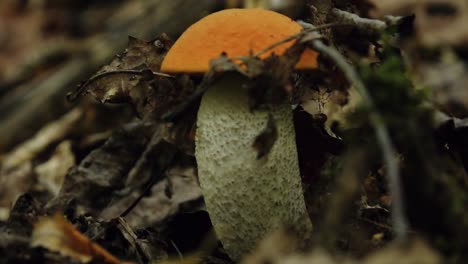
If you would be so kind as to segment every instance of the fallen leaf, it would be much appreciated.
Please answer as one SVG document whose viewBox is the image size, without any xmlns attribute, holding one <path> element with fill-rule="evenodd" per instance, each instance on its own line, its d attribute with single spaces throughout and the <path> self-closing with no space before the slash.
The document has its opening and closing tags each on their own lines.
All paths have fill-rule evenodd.
<svg viewBox="0 0 468 264">
<path fill-rule="evenodd" d="M 176 167 L 167 172 L 167 177 L 162 180 L 153 186 L 149 196 L 143 198 L 138 204 L 125 218 L 131 227 L 145 227 L 154 225 L 162 222 L 180 212 L 188 205 L 197 205 L 197 200 L 201 202 L 202 195 L 195 172 L 195 168 L 191 167 L 184 168 Z M 126 208 L 125 204 L 136 199 L 136 195 L 132 194 L 126 199 L 121 201 L 122 205 L 116 204 L 102 211 L 101 217 L 106 219 L 112 216 L 117 212 L 122 212 L 122 208 Z"/>
<path fill-rule="evenodd" d="M 165 55 L 172 45 L 172 42 L 167 35 L 164 34 L 150 41 L 141 40 L 133 37 L 129 37 L 128 47 L 127 48 L 122 55 L 117 55 L 109 65 L 104 66 L 98 71 L 96 75 L 103 74 L 101 73 L 125 70 L 135 70 L 148 69 L 154 72 L 158 72 Z"/>
<path fill-rule="evenodd" d="M 9 218 L 10 212 L 12 206 L 20 195 L 28 190 L 33 183 L 34 180 L 33 167 L 31 162 L 25 162 L 6 173 L 0 175 L 0 220 L 5 220 Z"/>
<path fill-rule="evenodd" d="M 257 159 L 260 159 L 269 153 L 271 149 L 276 141 L 278 136 L 278 133 L 275 121 L 273 117 L 273 115 L 269 114 L 267 124 L 265 128 L 263 130 L 255 139 L 252 146 L 257 152 Z"/>
<path fill-rule="evenodd" d="M 71 148 L 72 148 L 71 141 L 67 140 L 58 145 L 54 152 L 49 160 L 43 163 L 36 166 L 34 170 L 37 175 L 37 189 L 46 189 L 54 196 L 58 195 L 59 192 L 62 187 L 65 177 L 68 171 L 71 167 L 75 165 L 75 158 Z"/>
<path fill-rule="evenodd" d="M 159 116 L 170 108 L 182 101 L 187 95 L 193 92 L 194 87 L 190 79 L 185 76 L 173 76 L 158 72 L 163 59 L 172 44 L 168 37 L 164 34 L 159 37 L 149 42 L 130 37 L 128 47 L 122 55 L 117 55 L 111 63 L 103 67 L 93 76 L 79 86 L 77 90 L 68 94 L 69 100 L 74 100 L 84 94 L 90 94 L 102 103 L 129 104 L 134 108 L 135 112 L 138 116 L 142 117 L 149 113 Z"/>
<path fill-rule="evenodd" d="M 31 247 L 42 247 L 51 251 L 59 253 L 64 256 L 70 257 L 82 263 L 88 263 L 91 261 L 97 261 L 100 263 L 116 264 L 125 263 L 122 262 L 112 255 L 105 249 L 90 240 L 82 234 L 70 223 L 65 220 L 60 214 L 57 214 L 53 217 L 47 217 L 42 219 L 35 225 L 31 239 Z"/>
<path fill-rule="evenodd" d="M 132 168 L 149 140 L 149 134 L 153 129 L 139 122 L 127 124 L 124 128 L 114 131 L 113 135 L 101 146 L 90 153 L 76 166 L 71 168 L 67 174 L 62 188 L 58 196 L 48 202 L 47 208 L 52 212 L 59 210 L 63 211 L 70 201 L 74 200 L 78 201 L 80 209 L 91 214 L 96 211 L 100 212 L 114 197 L 115 191 L 123 187 L 129 172 Z M 111 218 L 117 217 L 117 214 Z"/>
<path fill-rule="evenodd" d="M 36 223 L 41 211 L 41 206 L 39 202 L 29 193 L 25 193 L 20 196 L 16 201 L 12 209 L 6 222 L 5 228 L 2 232 L 25 238 L 25 239 L 30 237 L 33 229 L 34 223 Z"/>
<path fill-rule="evenodd" d="M 4 173 L 28 161 L 31 161 L 38 155 L 53 143 L 62 139 L 67 135 L 72 132 L 75 126 L 82 116 L 83 112 L 81 108 L 75 108 L 61 117 L 61 118 L 47 125 L 37 132 L 33 137 L 19 145 L 6 156 L 1 163 L 0 179 Z"/>
</svg>

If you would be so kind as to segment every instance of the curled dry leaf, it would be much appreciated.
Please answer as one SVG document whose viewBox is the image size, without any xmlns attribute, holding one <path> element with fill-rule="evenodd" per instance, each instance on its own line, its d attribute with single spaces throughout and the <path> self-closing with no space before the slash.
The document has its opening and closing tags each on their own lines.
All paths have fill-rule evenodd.
<svg viewBox="0 0 468 264">
<path fill-rule="evenodd" d="M 106 250 L 99 245 L 93 242 L 81 233 L 70 223 L 65 220 L 59 213 L 54 216 L 41 219 L 34 228 L 31 239 L 31 247 L 42 247 L 50 251 L 59 253 L 63 256 L 69 257 L 83 263 L 87 263 L 91 261 L 96 261 L 100 263 L 115 264 L 126 263 L 121 261 L 112 255 Z"/>
<path fill-rule="evenodd" d="M 154 113 L 158 116 L 180 101 L 186 95 L 193 91 L 193 86 L 190 80 L 183 76 L 175 77 L 158 72 L 164 56 L 172 44 L 167 36 L 164 34 L 159 37 L 149 42 L 130 37 L 128 47 L 123 55 L 117 55 L 111 63 L 103 67 L 93 76 L 81 85 L 76 91 L 69 94 L 69 99 L 74 100 L 79 96 L 85 93 L 89 93 L 102 103 L 115 103 L 119 104 L 126 103 L 132 105 L 137 115 L 141 117 L 149 113 Z"/>
<path fill-rule="evenodd" d="M 128 47 L 122 56 L 118 55 L 114 59 L 109 65 L 104 66 L 101 70 L 97 72 L 97 75 L 107 72 L 110 72 L 122 70 L 131 70 L 148 69 L 153 72 L 158 72 L 164 56 L 171 46 L 172 44 L 167 35 L 163 34 L 151 41 L 144 41 L 133 37 L 129 37 Z"/>
</svg>

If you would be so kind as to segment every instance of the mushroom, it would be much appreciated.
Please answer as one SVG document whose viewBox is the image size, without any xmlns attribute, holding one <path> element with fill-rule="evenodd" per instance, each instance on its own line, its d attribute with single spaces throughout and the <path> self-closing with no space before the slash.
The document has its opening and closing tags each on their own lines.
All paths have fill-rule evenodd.
<svg viewBox="0 0 468 264">
<path fill-rule="evenodd" d="M 239 74 L 230 73 L 213 82 L 202 98 L 197 117 L 195 157 L 198 165 L 198 176 L 208 212 L 218 238 L 230 257 L 235 260 L 252 250 L 256 243 L 268 233 L 286 224 L 299 226 L 301 230 L 310 231 L 312 227 L 305 205 L 299 168 L 291 106 L 285 103 L 270 111 L 276 122 L 277 132 L 277 140 L 267 156 L 257 160 L 257 154 L 252 144 L 257 136 L 263 131 L 268 121 L 269 111 L 263 110 L 250 111 L 248 104 L 248 93 L 243 87 L 253 81 Z M 259 9 L 227 9 L 207 16 L 191 26 L 182 34 L 169 51 L 162 64 L 161 71 L 168 73 L 178 73 L 201 74 L 209 70 L 209 62 L 224 53 L 229 57 L 240 56 L 247 56 L 302 30 L 300 25 L 284 15 L 271 11 Z M 315 69 L 317 54 L 310 50 L 305 50 L 295 69 Z M 289 41 L 261 55 L 262 59 L 273 54 L 283 54 L 294 42 Z"/>
</svg>

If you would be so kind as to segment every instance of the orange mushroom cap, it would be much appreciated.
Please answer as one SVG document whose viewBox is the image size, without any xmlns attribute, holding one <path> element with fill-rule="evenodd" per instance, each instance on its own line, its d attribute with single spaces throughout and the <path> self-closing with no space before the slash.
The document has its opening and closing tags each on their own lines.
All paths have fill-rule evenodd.
<svg viewBox="0 0 468 264">
<path fill-rule="evenodd" d="M 167 54 L 161 66 L 161 71 L 168 73 L 203 73 L 209 71 L 209 62 L 213 59 L 218 58 L 224 51 L 228 57 L 244 56 L 248 56 L 288 37 L 301 31 L 302 27 L 297 23 L 288 17 L 273 11 L 258 9 L 227 9 L 209 15 L 203 18 L 188 28 L 178 39 Z M 296 65 L 296 69 L 312 69 L 317 67 L 317 53 L 307 48 Z M 264 59 L 272 54 L 281 55 L 291 46 L 295 43 L 293 39 L 272 49 L 259 56 Z"/>
</svg>

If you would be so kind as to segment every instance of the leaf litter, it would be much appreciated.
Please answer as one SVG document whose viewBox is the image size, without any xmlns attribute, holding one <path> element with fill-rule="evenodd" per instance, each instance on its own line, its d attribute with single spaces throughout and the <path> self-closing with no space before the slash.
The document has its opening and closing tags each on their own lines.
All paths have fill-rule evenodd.
<svg viewBox="0 0 468 264">
<path fill-rule="evenodd" d="M 314 238 L 308 245 L 311 250 L 300 252 L 296 235 L 287 232 L 272 234 L 242 262 L 249 263 L 302 262 L 339 263 L 389 263 L 397 258 L 404 263 L 442 263 L 451 258 L 451 263 L 462 263 L 467 245 L 463 238 L 468 226 L 466 219 L 466 154 L 460 142 L 466 141 L 463 122 L 466 96 L 458 87 L 464 83 L 463 66 L 464 58 L 458 47 L 464 43 L 459 39 L 450 40 L 448 51 L 443 47 L 429 57 L 426 49 L 435 42 L 422 36 L 420 17 L 416 12 L 415 34 L 395 39 L 403 31 L 386 32 L 393 24 L 372 32 L 372 37 L 362 40 L 366 48 L 358 51 L 351 43 L 347 47 L 346 36 L 327 39 L 328 44 L 338 47 L 357 70 L 382 114 L 398 151 L 398 165 L 402 173 L 406 211 L 411 224 L 411 237 L 405 246 L 389 243 L 395 236 L 390 215 L 393 200 L 387 184 L 386 164 L 380 161 L 380 153 L 369 122 L 369 110 L 358 100 L 351 98 L 353 89 L 333 61 L 321 56 L 319 68 L 312 73 L 293 73 L 292 68 L 301 53 L 317 36 L 302 37 L 284 56 L 273 56 L 263 62 L 253 57 L 241 58 L 241 65 L 231 59 L 221 56 L 204 78 L 184 76 L 168 76 L 158 73 L 160 62 L 172 43 L 165 35 L 148 42 L 130 38 L 127 50 L 81 85 L 69 98 L 76 99 L 87 92 L 102 103 L 129 104 L 139 119 L 117 128 L 103 144 L 99 144 L 74 163 L 70 159 L 70 143 L 62 140 L 68 136 L 54 137 L 11 165 L 4 167 L 11 155 L 2 158 L 2 167 L 28 182 L 18 190 L 12 189 L 9 200 L 17 202 L 5 215 L 8 219 L 0 225 L 3 248 L 19 245 L 29 248 L 21 253 L 32 259 L 45 258 L 65 263 L 64 256 L 80 263 L 104 258 L 110 263 L 121 263 L 120 259 L 130 259 L 135 262 L 148 263 L 153 261 L 178 262 L 180 257 L 189 263 L 207 262 L 230 263 L 219 244 L 214 246 L 205 240 L 211 225 L 205 211 L 196 176 L 196 163 L 193 156 L 195 123 L 197 104 L 208 84 L 228 71 L 237 71 L 255 80 L 256 84 L 249 88 L 252 112 L 259 108 L 273 108 L 276 104 L 291 100 L 301 103 L 295 110 L 298 149 L 309 211 L 315 225 Z M 266 155 L 275 141 L 275 120 L 271 120 L 254 145 L 260 155 Z M 414 6 L 400 2 L 380 14 L 409 14 Z M 428 86 L 436 96 L 427 96 L 434 105 L 426 106 L 426 97 L 414 97 L 413 86 L 425 92 Z M 28 179 L 36 173 L 39 183 L 46 181 L 46 198 L 38 194 L 45 192 L 31 189 L 34 183 Z M 448 115 L 441 127 L 433 124 L 429 116 L 438 110 Z M 431 79 L 438 66 L 442 70 L 456 67 L 460 70 Z M 34 226 L 42 215 L 62 214 L 44 220 L 48 227 L 41 231 L 41 224 Z M 38 166 L 38 162 L 50 144 L 59 146 Z M 345 13 L 334 12 L 329 18 L 341 13 L 344 19 L 354 14 L 340 6 Z M 374 22 L 381 26 L 381 20 L 369 19 L 352 23 Z M 70 167 L 61 185 L 57 177 Z M 32 233 L 33 245 L 42 245 L 41 249 L 28 247 Z M 36 235 L 53 231 L 55 240 L 49 236 Z M 361 27 L 357 26 L 345 34 L 355 34 Z M 70 247 L 62 241 L 79 240 Z M 386 52 L 401 49 L 404 55 Z M 74 223 L 74 227 L 64 220 L 63 215 Z M 409 140 L 419 147 L 408 147 Z M 102 243 L 106 251 L 91 240 Z M 327 99 L 317 104 L 316 97 Z M 46 170 L 59 172 L 56 177 Z M 404 63 L 392 64 L 395 59 Z M 435 209 L 439 216 L 432 216 Z"/>
</svg>

